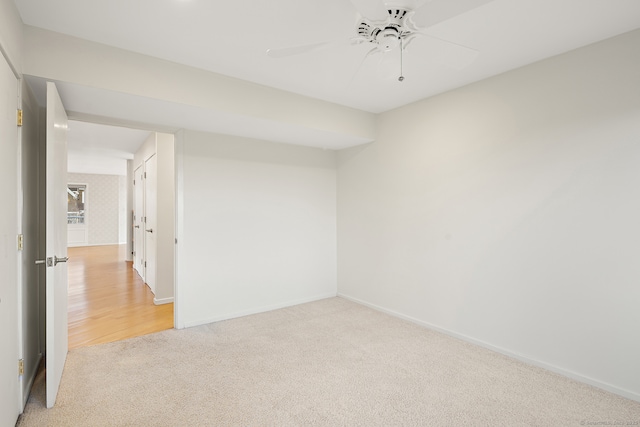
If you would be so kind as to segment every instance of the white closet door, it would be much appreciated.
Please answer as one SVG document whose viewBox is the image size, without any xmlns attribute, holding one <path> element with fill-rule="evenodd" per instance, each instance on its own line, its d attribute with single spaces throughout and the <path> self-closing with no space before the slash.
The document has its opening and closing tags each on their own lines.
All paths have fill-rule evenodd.
<svg viewBox="0 0 640 427">
<path fill-rule="evenodd" d="M 145 271 L 145 281 L 155 295 L 157 255 L 157 160 L 156 155 L 153 155 L 145 161 L 145 172 L 146 176 L 144 182 L 145 196 L 144 194 L 145 204 L 145 215 L 146 219 L 145 226 L 145 260 L 146 264 Z"/>
</svg>

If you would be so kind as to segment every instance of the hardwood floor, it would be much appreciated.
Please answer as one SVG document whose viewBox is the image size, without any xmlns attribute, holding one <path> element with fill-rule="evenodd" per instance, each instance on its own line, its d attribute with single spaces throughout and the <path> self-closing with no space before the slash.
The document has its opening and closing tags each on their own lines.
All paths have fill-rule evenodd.
<svg viewBox="0 0 640 427">
<path fill-rule="evenodd" d="M 69 294 L 68 305 L 69 349 L 90 345 L 115 341 L 173 328 L 173 304 L 154 305 L 152 292 L 133 269 L 131 262 L 124 261 L 126 245 L 101 246 L 69 248 L 68 253 Z"/>
</svg>

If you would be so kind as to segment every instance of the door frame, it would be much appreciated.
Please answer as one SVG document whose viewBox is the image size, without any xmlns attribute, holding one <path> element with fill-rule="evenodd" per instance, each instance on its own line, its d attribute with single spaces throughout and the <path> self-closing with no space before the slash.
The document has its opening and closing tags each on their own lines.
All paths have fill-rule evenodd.
<svg viewBox="0 0 640 427">
<path fill-rule="evenodd" d="M 44 350 L 45 323 L 44 306 L 45 283 L 43 271 L 34 264 L 34 260 L 44 258 L 43 217 L 40 207 L 44 205 L 43 192 L 45 177 L 42 168 L 42 157 L 45 151 L 44 140 L 40 131 L 40 108 L 34 95 L 29 89 L 25 80 L 21 78 L 19 90 L 21 106 L 23 111 L 23 126 L 19 128 L 20 139 L 18 164 L 20 169 L 18 195 L 19 199 L 18 208 L 19 232 L 22 236 L 23 248 L 19 253 L 20 262 L 18 266 L 20 293 L 19 341 L 20 357 L 23 362 L 24 374 L 20 377 L 21 399 L 21 409 L 24 409 L 41 362 Z"/>
</svg>

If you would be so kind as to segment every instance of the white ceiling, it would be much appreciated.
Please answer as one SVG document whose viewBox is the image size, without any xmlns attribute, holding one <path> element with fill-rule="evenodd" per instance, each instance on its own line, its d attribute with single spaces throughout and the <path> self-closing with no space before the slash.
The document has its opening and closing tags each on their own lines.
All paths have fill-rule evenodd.
<svg viewBox="0 0 640 427">
<path fill-rule="evenodd" d="M 127 175 L 127 160 L 133 159 L 135 154 L 151 133 L 151 129 L 144 129 L 144 126 L 120 126 L 75 120 L 69 120 L 69 126 L 67 134 L 68 152 L 68 172 L 72 173 L 122 175 Z M 74 104 L 80 102 L 113 108 L 107 114 L 113 118 L 113 122 L 125 123 L 125 119 L 115 116 L 116 111 L 126 110 L 125 106 L 132 108 L 140 108 L 140 105 L 130 103 L 118 106 L 111 106 L 108 101 L 100 98 L 104 93 L 89 94 L 90 88 L 84 88 L 84 93 L 80 94 L 74 93 L 75 85 L 61 82 L 57 82 L 57 88 L 66 103 L 88 115 L 96 112 L 87 106 Z M 46 105 L 46 80 L 25 75 L 26 80 L 36 96 L 38 104 L 42 106 Z M 152 130 L 169 130 L 156 128 Z M 69 110 L 69 105 L 64 106 Z"/>
<path fill-rule="evenodd" d="M 404 55 L 404 81 L 399 83 L 399 56 L 398 51 L 365 57 L 371 46 L 349 44 L 350 39 L 355 36 L 358 13 L 354 4 L 372 18 L 384 0 L 245 0 L 237 1 L 193 0 L 14 0 L 25 23 L 31 25 L 269 86 L 374 113 L 379 113 L 635 29 L 640 28 L 640 0 L 393 0 L 400 4 L 423 3 L 416 15 L 418 22 L 429 24 L 426 34 L 475 49 L 479 53 L 473 62 L 460 68 L 457 46 L 424 36 L 414 40 Z M 265 52 L 271 48 L 283 48 L 330 41 L 320 48 L 303 54 L 277 59 L 269 58 Z M 79 89 L 73 97 L 70 89 L 66 103 L 77 105 L 96 105 L 81 98 L 91 96 Z M 170 127 L 181 127 L 233 133 L 225 130 L 208 129 L 204 113 L 202 123 L 172 123 Z M 109 117 L 116 115 L 118 110 L 105 108 L 98 115 Z M 198 115 L 182 115 L 198 122 Z M 290 129 L 280 129 L 279 134 L 286 134 Z M 166 106 L 158 106 L 157 111 L 166 110 Z M 90 115 L 95 113 L 77 110 Z M 332 148 L 344 146 L 337 143 Z"/>
<path fill-rule="evenodd" d="M 133 159 L 134 155 L 150 134 L 148 131 L 91 123 L 70 120 L 67 136 L 68 148 L 68 171 L 72 173 L 104 174 L 127 175 L 127 160 Z"/>
</svg>

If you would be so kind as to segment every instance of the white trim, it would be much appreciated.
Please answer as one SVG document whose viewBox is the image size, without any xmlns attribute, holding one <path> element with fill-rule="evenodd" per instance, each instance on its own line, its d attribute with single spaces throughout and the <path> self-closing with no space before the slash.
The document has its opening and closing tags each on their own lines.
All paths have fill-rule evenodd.
<svg viewBox="0 0 640 427">
<path fill-rule="evenodd" d="M 174 298 L 172 297 L 168 298 L 166 298 L 160 299 L 154 298 L 154 304 L 156 305 L 160 305 L 172 303 L 174 302 Z"/>
<path fill-rule="evenodd" d="M 338 292 L 337 296 L 368 307 L 373 309 L 427 328 L 479 346 L 513 358 L 528 364 L 539 367 L 586 384 L 605 390 L 635 401 L 640 401 L 640 394 L 597 380 L 563 368 L 502 348 L 488 343 L 435 325 L 382 307 Z"/>
<path fill-rule="evenodd" d="M 183 262 L 184 252 L 184 169 L 183 165 L 184 159 L 185 131 L 180 130 L 174 134 L 174 156 L 175 204 L 175 235 L 174 268 L 174 328 L 181 329 L 188 327 L 182 321 L 182 314 L 180 302 L 182 288 L 180 284 L 181 282 L 181 263 Z"/>
<path fill-rule="evenodd" d="M 337 297 L 336 293 L 329 293 L 325 294 L 319 295 L 313 297 L 296 300 L 265 306 L 255 308 L 227 314 L 197 321 L 187 322 L 182 326 L 187 328 L 236 318 L 256 314 L 267 312 L 279 309 L 330 298 Z M 176 325 L 176 329 L 183 329 L 177 327 Z"/>
<path fill-rule="evenodd" d="M 22 80 L 22 73 L 18 71 L 18 70 L 11 58 L 11 56 L 7 50 L 4 46 L 6 40 L 0 40 L 0 53 L 4 58 L 7 64 L 17 80 Z M 21 96 L 19 99 L 21 100 Z"/>
<path fill-rule="evenodd" d="M 24 361 L 25 355 L 25 332 L 28 328 L 23 320 L 25 311 L 25 285 L 24 280 L 25 252 L 24 247 L 17 250 L 16 258 L 17 312 L 17 338 L 18 358 Z M 23 127 L 19 126 L 16 133 L 17 139 L 16 160 L 17 164 L 16 169 L 16 194 L 17 198 L 16 217 L 16 235 L 22 236 L 24 246 L 24 240 L 25 228 L 23 219 L 25 212 L 24 206 L 25 202 L 25 198 L 23 170 L 23 150 L 25 142 L 23 138 Z M 19 403 L 20 401 L 19 413 L 22 414 L 26 406 L 26 401 L 30 392 L 30 383 L 25 386 L 24 374 L 19 376 L 18 383 Z M 17 109 L 24 113 L 25 107 L 22 95 L 22 90 L 23 82 L 21 77 L 16 76 L 16 96 Z M 7 63 L 11 69 L 11 63 Z"/>
</svg>

